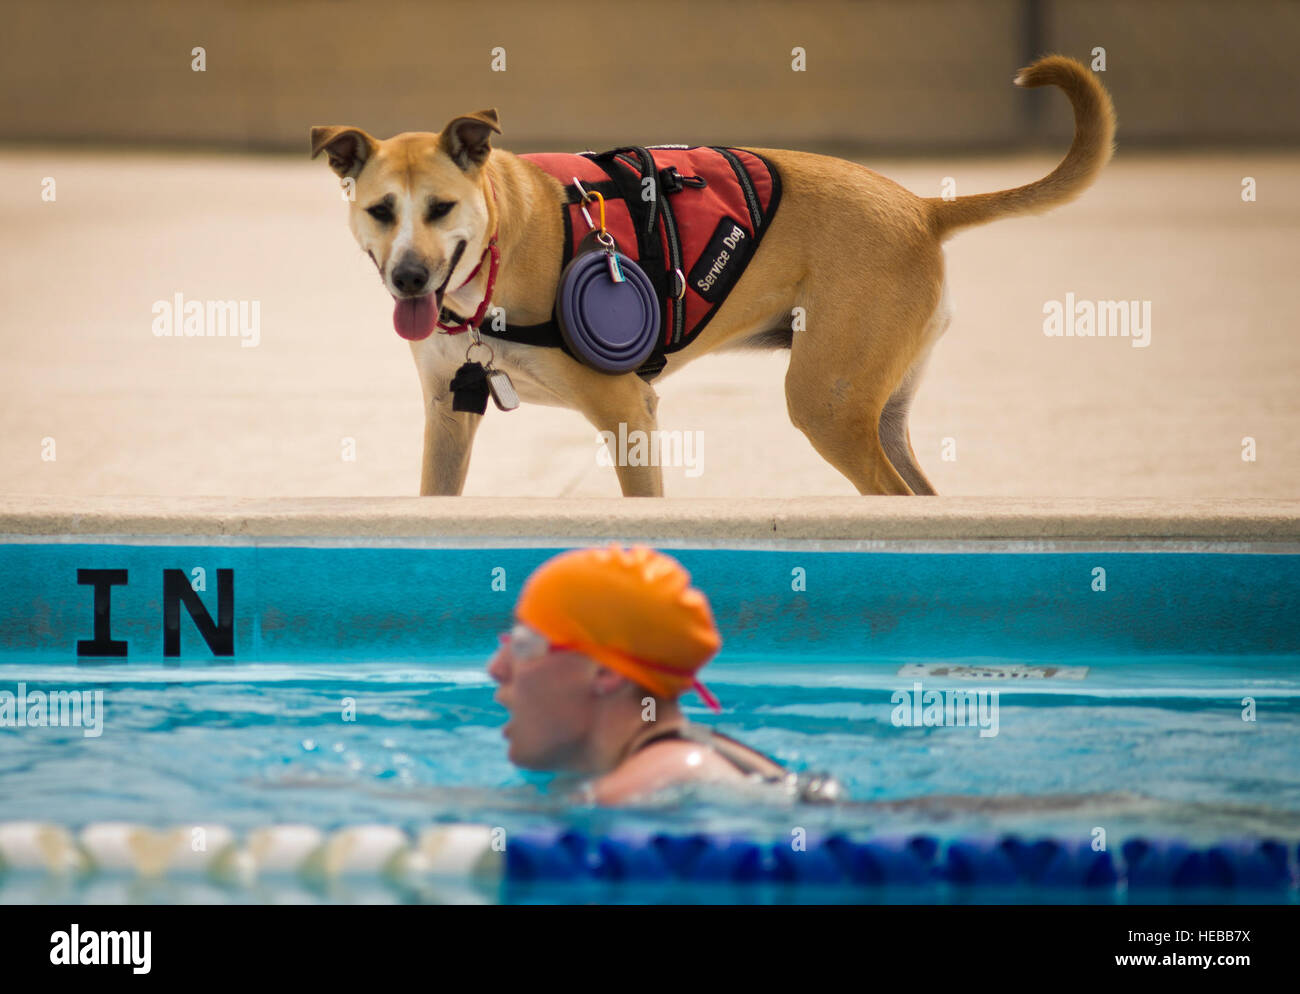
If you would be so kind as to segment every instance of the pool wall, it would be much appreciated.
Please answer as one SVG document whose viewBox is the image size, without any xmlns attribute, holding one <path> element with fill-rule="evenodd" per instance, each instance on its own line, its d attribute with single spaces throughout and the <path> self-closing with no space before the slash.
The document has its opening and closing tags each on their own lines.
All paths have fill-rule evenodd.
<svg viewBox="0 0 1300 994">
<path fill-rule="evenodd" d="M 653 543 L 679 558 L 711 600 L 724 640 L 723 658 L 909 659 L 1007 658 L 1051 662 L 1086 658 L 1096 663 L 1145 655 L 1300 656 L 1300 501 L 1114 502 L 1008 502 L 820 499 L 792 512 L 788 502 L 628 501 L 540 502 L 523 509 L 500 500 L 212 501 L 171 511 L 172 502 L 81 499 L 33 509 L 0 501 L 0 663 L 295 662 L 483 657 L 508 621 L 522 582 L 537 565 L 563 548 L 613 541 Z"/>
</svg>

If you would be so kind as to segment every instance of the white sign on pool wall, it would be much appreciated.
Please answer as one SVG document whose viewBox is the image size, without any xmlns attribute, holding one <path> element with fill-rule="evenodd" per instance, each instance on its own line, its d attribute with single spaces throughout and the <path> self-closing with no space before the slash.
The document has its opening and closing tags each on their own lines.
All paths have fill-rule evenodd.
<svg viewBox="0 0 1300 994">
<path fill-rule="evenodd" d="M 29 691 L 25 682 L 19 682 L 16 694 L 7 690 L 0 690 L 0 728 L 81 727 L 85 738 L 97 738 L 103 734 L 103 690 L 77 690 L 43 691 L 34 689 Z"/>
<path fill-rule="evenodd" d="M 947 677 L 961 679 L 977 679 L 1015 680 L 1022 679 L 1065 679 L 1082 680 L 1087 676 L 1089 666 L 1071 666 L 1008 664 L 975 665 L 939 663 L 913 663 L 903 665 L 898 672 L 898 676 L 919 677 Z"/>
</svg>

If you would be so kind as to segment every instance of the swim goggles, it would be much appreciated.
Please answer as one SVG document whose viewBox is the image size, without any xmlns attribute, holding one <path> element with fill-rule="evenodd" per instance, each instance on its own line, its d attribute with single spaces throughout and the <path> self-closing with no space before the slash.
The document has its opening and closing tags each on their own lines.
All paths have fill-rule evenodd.
<svg viewBox="0 0 1300 994">
<path fill-rule="evenodd" d="M 498 637 L 501 645 L 508 645 L 513 656 L 521 662 L 532 662 L 550 651 L 566 648 L 550 642 L 545 636 L 523 623 L 517 623 L 507 632 L 501 632 Z"/>
<path fill-rule="evenodd" d="M 552 651 L 572 650 L 590 654 L 593 647 L 579 643 L 567 644 L 553 643 L 544 635 L 522 622 L 517 622 L 510 631 L 499 633 L 498 638 L 502 646 L 509 646 L 512 656 L 520 662 L 529 663 Z M 697 678 L 693 678 L 690 685 L 701 697 L 712 711 L 718 712 L 722 710 L 716 698 Z M 660 664 L 651 662 L 623 653 L 625 658 L 644 668 L 668 673 L 677 674 L 677 670 Z"/>
</svg>

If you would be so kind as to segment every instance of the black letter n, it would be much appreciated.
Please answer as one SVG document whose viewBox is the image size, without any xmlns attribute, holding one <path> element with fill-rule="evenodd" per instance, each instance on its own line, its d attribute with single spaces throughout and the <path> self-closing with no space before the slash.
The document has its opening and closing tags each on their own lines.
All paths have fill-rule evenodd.
<svg viewBox="0 0 1300 994">
<path fill-rule="evenodd" d="M 164 657 L 178 657 L 180 653 L 180 605 L 182 601 L 199 632 L 215 656 L 234 656 L 233 619 L 234 615 L 233 594 L 233 569 L 217 569 L 218 607 L 218 621 L 215 627 L 204 604 L 192 587 L 185 571 L 177 569 L 164 569 Z"/>
</svg>

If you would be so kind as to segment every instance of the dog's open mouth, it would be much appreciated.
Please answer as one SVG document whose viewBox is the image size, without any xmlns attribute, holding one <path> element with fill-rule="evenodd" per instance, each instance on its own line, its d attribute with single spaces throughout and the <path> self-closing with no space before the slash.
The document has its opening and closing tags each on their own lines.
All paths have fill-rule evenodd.
<svg viewBox="0 0 1300 994">
<path fill-rule="evenodd" d="M 449 281 L 467 245 L 466 240 L 461 240 L 458 244 L 443 282 L 434 292 L 416 297 L 395 299 L 393 321 L 396 332 L 406 340 L 421 341 L 434 332 L 441 309 L 443 296 Z"/>
</svg>

